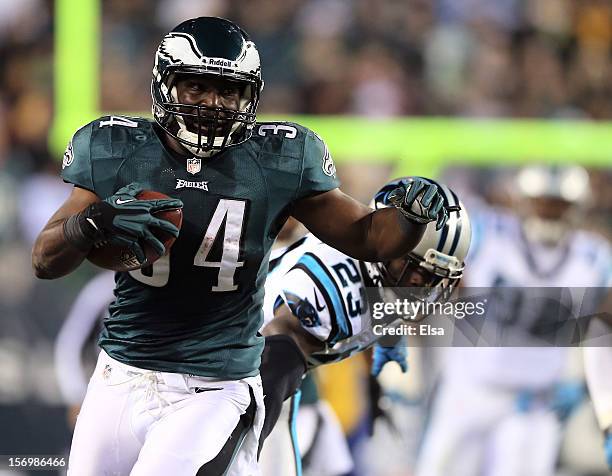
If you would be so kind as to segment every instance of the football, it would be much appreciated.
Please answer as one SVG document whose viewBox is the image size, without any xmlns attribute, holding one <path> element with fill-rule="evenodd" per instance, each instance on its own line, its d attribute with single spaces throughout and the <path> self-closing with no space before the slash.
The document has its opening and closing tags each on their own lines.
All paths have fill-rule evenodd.
<svg viewBox="0 0 612 476">
<path fill-rule="evenodd" d="M 152 264 L 161 257 L 150 244 L 144 243 L 143 247 L 146 257 L 146 261 L 142 264 L 139 263 L 134 253 L 128 248 L 123 246 L 106 243 L 102 243 L 92 249 L 87 256 L 88 260 L 97 266 L 110 270 L 123 272 L 143 268 Z M 165 210 L 154 213 L 155 216 L 168 221 L 175 225 L 180 230 L 183 218 L 182 209 L 175 209 Z M 164 245 L 167 253 L 173 244 L 176 238 L 168 233 L 162 230 L 154 228 L 153 233 Z M 159 192 L 146 190 L 139 193 L 136 198 L 142 200 L 167 199 L 171 197 Z"/>
</svg>

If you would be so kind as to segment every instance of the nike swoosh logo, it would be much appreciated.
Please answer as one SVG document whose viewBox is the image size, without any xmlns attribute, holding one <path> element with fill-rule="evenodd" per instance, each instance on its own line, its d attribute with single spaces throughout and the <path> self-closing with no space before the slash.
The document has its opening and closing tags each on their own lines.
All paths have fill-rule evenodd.
<svg viewBox="0 0 612 476">
<path fill-rule="evenodd" d="M 86 221 L 97 231 L 99 231 L 99 228 L 94 221 L 90 218 L 86 218 Z"/>
<path fill-rule="evenodd" d="M 223 390 L 223 387 L 195 387 L 194 390 L 195 393 L 202 393 L 206 392 Z"/>
<path fill-rule="evenodd" d="M 316 288 L 314 288 L 315 304 L 315 305 L 317 312 L 323 311 L 326 307 L 325 305 L 321 306 L 318 300 L 318 296 L 316 290 Z"/>
<path fill-rule="evenodd" d="M 116 201 L 116 204 L 119 205 L 134 201 L 137 199 L 129 199 L 123 200 L 118 198 Z"/>
</svg>

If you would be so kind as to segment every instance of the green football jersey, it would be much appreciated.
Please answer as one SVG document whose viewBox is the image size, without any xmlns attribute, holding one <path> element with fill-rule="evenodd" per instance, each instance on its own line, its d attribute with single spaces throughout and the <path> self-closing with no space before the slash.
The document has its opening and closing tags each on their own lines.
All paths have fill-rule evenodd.
<svg viewBox="0 0 612 476">
<path fill-rule="evenodd" d="M 124 363 L 152 370 L 176 372 L 226 379 L 236 379 L 258 374 L 263 341 L 258 331 L 262 323 L 262 303 L 269 256 L 274 239 L 291 212 L 292 203 L 301 198 L 338 187 L 334 165 L 323 141 L 310 130 L 293 123 L 257 123 L 251 139 L 206 159 L 178 157 L 165 148 L 152 121 L 140 118 L 103 117 L 87 125 L 76 132 L 65 154 L 62 172 L 64 180 L 104 198 L 113 195 L 119 188 L 137 181 L 146 188 L 183 200 L 183 222 L 180 234 L 169 253 L 146 269 L 116 274 L 115 301 L 111 304 L 99 344 L 110 356 Z"/>
</svg>

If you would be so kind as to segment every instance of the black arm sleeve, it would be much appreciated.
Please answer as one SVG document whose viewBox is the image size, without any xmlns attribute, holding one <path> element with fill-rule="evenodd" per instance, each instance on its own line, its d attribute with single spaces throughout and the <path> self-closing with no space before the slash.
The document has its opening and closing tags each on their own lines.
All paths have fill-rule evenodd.
<svg viewBox="0 0 612 476">
<path fill-rule="evenodd" d="M 279 417 L 283 402 L 297 391 L 300 386 L 307 367 L 306 362 L 299 348 L 291 337 L 283 335 L 273 335 L 265 338 L 265 343 L 260 370 L 264 394 L 265 418 L 259 442 L 259 450 L 260 452 L 264 441 L 271 432 Z"/>
</svg>

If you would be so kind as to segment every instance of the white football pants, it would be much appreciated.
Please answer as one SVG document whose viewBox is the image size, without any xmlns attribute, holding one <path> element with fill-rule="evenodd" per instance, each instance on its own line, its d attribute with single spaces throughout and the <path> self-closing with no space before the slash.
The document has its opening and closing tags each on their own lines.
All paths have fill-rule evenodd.
<svg viewBox="0 0 612 476">
<path fill-rule="evenodd" d="M 260 475 L 257 460 L 258 441 L 264 419 L 263 393 L 260 376 L 234 381 L 222 381 L 173 373 L 144 370 L 118 362 L 102 351 L 100 355 L 76 424 L 69 459 L 68 476 L 183 476 L 227 474 L 232 475 Z"/>
</svg>

